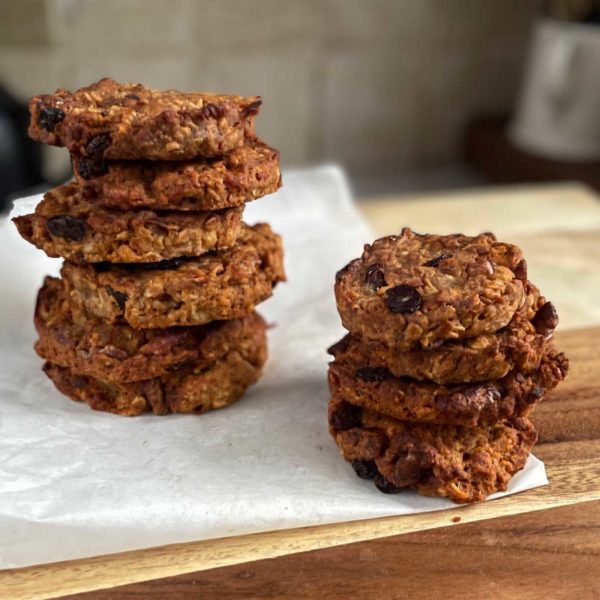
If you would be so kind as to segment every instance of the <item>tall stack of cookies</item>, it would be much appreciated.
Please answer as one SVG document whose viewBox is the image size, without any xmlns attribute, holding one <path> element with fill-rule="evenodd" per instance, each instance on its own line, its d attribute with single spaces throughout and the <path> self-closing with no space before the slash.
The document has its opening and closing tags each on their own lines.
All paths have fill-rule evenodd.
<svg viewBox="0 0 600 600">
<path fill-rule="evenodd" d="M 358 476 L 373 480 L 380 491 L 393 494 L 410 487 L 422 495 L 447 497 L 458 503 L 481 501 L 493 492 L 505 490 L 511 477 L 524 466 L 538 435 L 528 417 L 544 395 L 566 377 L 568 360 L 554 348 L 551 337 L 559 319 L 554 308 L 528 279 L 526 262 L 519 247 L 499 242 L 490 232 L 476 237 L 420 235 L 405 228 L 400 235 L 383 238 L 365 247 L 362 257 L 352 261 L 336 275 L 335 296 L 343 325 L 351 332 L 329 350 L 335 360 L 329 365 L 329 428 L 346 461 L 350 461 Z"/>
<path fill-rule="evenodd" d="M 254 122 L 261 102 L 260 98 L 156 90 L 106 79 L 72 93 L 65 90 L 32 98 L 29 134 L 33 139 L 71 151 L 75 180 L 48 192 L 33 213 L 13 219 L 21 235 L 50 256 L 64 258 L 60 279 L 47 277 L 36 301 L 35 323 L 39 336 L 35 351 L 47 361 L 43 369 L 61 392 L 96 409 L 124 415 L 180 413 L 201 413 L 233 403 L 259 378 L 267 355 L 266 326 L 254 307 L 271 296 L 275 283 L 284 280 L 282 243 L 266 223 L 249 226 L 241 221 L 245 203 L 276 191 L 280 185 L 279 153 L 255 137 Z"/>
</svg>

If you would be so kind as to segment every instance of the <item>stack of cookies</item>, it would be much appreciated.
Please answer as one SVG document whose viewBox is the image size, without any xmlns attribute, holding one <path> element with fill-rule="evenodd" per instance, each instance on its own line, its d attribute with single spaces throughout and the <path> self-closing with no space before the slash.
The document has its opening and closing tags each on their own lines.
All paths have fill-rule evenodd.
<svg viewBox="0 0 600 600">
<path fill-rule="evenodd" d="M 476 237 L 420 235 L 405 228 L 400 235 L 383 238 L 365 247 L 362 257 L 352 261 L 336 275 L 335 291 L 337 304 L 343 324 L 350 333 L 328 351 L 336 358 L 329 366 L 329 384 L 332 397 L 329 406 L 329 429 L 346 460 L 351 462 L 358 476 L 373 480 L 380 491 L 393 494 L 410 487 L 422 495 L 447 497 L 457 502 L 481 501 L 493 492 L 505 490 L 511 477 L 524 466 L 538 435 L 528 417 L 544 395 L 566 377 L 568 360 L 554 348 L 551 338 L 558 321 L 555 309 L 527 278 L 527 265 L 519 247 L 499 242 L 490 232 Z"/>
<path fill-rule="evenodd" d="M 73 93 L 63 90 L 33 98 L 30 103 L 31 121 L 29 133 L 34 140 L 69 148 L 76 180 L 49 191 L 33 213 L 13 219 L 21 235 L 50 256 L 64 258 L 60 279 L 47 277 L 38 297 L 34 320 L 39 336 L 35 351 L 47 361 L 43 369 L 60 391 L 75 400 L 87 402 L 92 408 L 124 415 L 180 413 L 199 413 L 233 403 L 259 378 L 267 355 L 266 326 L 254 307 L 271 296 L 274 285 L 284 279 L 282 241 L 267 224 L 247 225 L 242 220 L 244 203 L 275 191 L 280 187 L 279 154 L 254 136 L 254 123 L 261 98 L 159 91 L 106 79 Z"/>
</svg>

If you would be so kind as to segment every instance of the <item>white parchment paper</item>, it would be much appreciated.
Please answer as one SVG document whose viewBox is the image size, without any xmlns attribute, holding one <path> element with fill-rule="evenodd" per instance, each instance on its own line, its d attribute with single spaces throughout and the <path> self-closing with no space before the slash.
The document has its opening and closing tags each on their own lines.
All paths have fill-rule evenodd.
<svg viewBox="0 0 600 600">
<path fill-rule="evenodd" d="M 370 482 L 359 480 L 341 457 L 327 430 L 326 348 L 343 334 L 335 306 L 332 287 L 335 273 L 374 237 L 354 208 L 343 174 L 333 166 L 286 173 L 282 191 L 248 205 L 246 220 L 251 223 L 266 219 L 284 237 L 288 283 L 277 286 L 274 296 L 259 309 L 276 326 L 269 332 L 270 358 L 263 378 L 242 400 L 228 408 L 197 417 L 180 415 L 127 418 L 93 411 L 60 395 L 40 370 L 41 362 L 32 349 L 35 336 L 32 321 L 35 294 L 45 274 L 58 272 L 59 264 L 19 238 L 12 223 L 4 220 L 0 226 L 0 425 L 0 568 L 15 567 L 165 544 L 286 528 L 443 509 L 456 506 L 443 499 L 422 498 L 411 492 L 390 496 L 379 493 Z M 531 457 L 526 468 L 511 481 L 510 494 L 547 483 L 543 463 Z M 31 211 L 39 196 L 17 201 L 13 214 Z"/>
</svg>

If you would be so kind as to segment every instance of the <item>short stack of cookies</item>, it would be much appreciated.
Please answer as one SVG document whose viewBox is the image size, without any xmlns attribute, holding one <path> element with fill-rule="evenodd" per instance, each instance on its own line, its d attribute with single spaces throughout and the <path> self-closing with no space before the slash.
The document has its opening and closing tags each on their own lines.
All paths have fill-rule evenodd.
<svg viewBox="0 0 600 600">
<path fill-rule="evenodd" d="M 261 98 L 155 90 L 105 79 L 73 93 L 63 90 L 32 98 L 29 134 L 35 140 L 70 150 L 76 180 L 49 191 L 32 214 L 14 218 L 19 234 L 52 257 L 64 257 L 60 279 L 47 277 L 36 301 L 35 323 L 39 336 L 35 351 L 47 361 L 43 369 L 61 392 L 96 409 L 124 415 L 182 413 L 201 413 L 233 403 L 260 377 L 267 355 L 266 322 L 254 311 L 257 304 L 269 298 L 276 283 L 284 280 L 282 240 L 266 224 L 248 225 L 241 221 L 245 203 L 276 191 L 281 185 L 278 152 L 255 137 L 254 124 Z"/>
<path fill-rule="evenodd" d="M 446 497 L 460 503 L 484 500 L 491 493 L 506 490 L 510 478 L 524 466 L 538 435 L 528 417 L 547 392 L 565 378 L 569 366 L 566 357 L 555 349 L 551 339 L 558 320 L 555 309 L 528 280 L 526 262 L 519 247 L 500 242 L 489 232 L 475 237 L 460 235 L 419 235 L 405 228 L 400 235 L 383 238 L 365 247 L 362 257 L 352 261 L 336 275 L 335 296 L 343 325 L 350 333 L 329 350 L 335 360 L 329 365 L 329 429 L 343 455 L 361 478 L 372 479 L 380 491 L 393 494 L 410 487 L 422 495 Z"/>
</svg>

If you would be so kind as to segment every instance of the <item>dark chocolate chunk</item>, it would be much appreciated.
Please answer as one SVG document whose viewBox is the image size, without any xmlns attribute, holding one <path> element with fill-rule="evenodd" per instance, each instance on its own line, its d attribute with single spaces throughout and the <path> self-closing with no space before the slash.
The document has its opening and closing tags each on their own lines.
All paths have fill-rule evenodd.
<svg viewBox="0 0 600 600">
<path fill-rule="evenodd" d="M 49 132 L 53 132 L 58 124 L 63 121 L 65 117 L 65 113 L 61 109 L 48 107 L 42 109 L 39 114 L 38 120 L 39 126 Z"/>
<path fill-rule="evenodd" d="M 414 444 L 409 442 L 402 444 L 401 452 L 397 455 L 396 463 L 394 469 L 394 481 L 401 487 L 409 487 L 421 482 L 422 484 L 430 477 L 435 458 L 435 450 L 428 444 L 421 443 L 415 448 Z"/>
<path fill-rule="evenodd" d="M 102 153 L 111 143 L 111 139 L 109 134 L 103 133 L 105 134 L 100 134 L 92 138 L 88 143 L 86 147 L 86 155 L 94 157 L 101 157 Z"/>
<path fill-rule="evenodd" d="M 404 488 L 397 487 L 391 483 L 380 474 L 375 476 L 374 481 L 376 488 L 383 493 L 388 494 L 396 494 L 401 492 Z"/>
<path fill-rule="evenodd" d="M 63 238 L 70 241 L 81 241 L 85 236 L 87 229 L 87 225 L 83 219 L 67 215 L 60 215 L 48 219 L 46 223 L 46 228 L 50 235 Z"/>
<path fill-rule="evenodd" d="M 523 259 L 513 268 L 513 272 L 516 278 L 524 282 L 527 280 L 527 264 L 525 259 Z"/>
<path fill-rule="evenodd" d="M 452 255 L 450 254 L 443 253 L 438 256 L 424 263 L 422 266 L 429 267 L 436 267 L 444 260 L 452 257 Z"/>
<path fill-rule="evenodd" d="M 376 465 L 374 461 L 370 460 L 355 459 L 351 463 L 351 465 L 358 477 L 369 480 L 375 478 L 379 473 Z"/>
<path fill-rule="evenodd" d="M 365 275 L 365 283 L 373 289 L 376 290 L 387 285 L 384 274 L 383 265 L 378 263 L 374 263 L 367 268 Z"/>
<path fill-rule="evenodd" d="M 112 295 L 116 302 L 119 308 L 122 313 L 124 311 L 126 302 L 128 299 L 128 295 L 122 292 L 117 291 L 110 287 L 107 288 L 108 293 Z"/>
<path fill-rule="evenodd" d="M 330 414 L 329 421 L 333 429 L 339 431 L 344 431 L 361 425 L 361 408 L 347 402 L 343 402 L 336 406 L 335 410 Z"/>
<path fill-rule="evenodd" d="M 98 177 L 106 174 L 108 170 L 106 164 L 103 160 L 87 157 L 81 157 L 77 164 L 77 173 L 84 179 L 90 179 L 94 177 Z"/>
<path fill-rule="evenodd" d="M 552 334 L 552 333 L 558 324 L 558 315 L 555 308 L 551 302 L 546 302 L 537 312 L 532 320 L 532 322 L 537 332 L 541 335 L 547 337 Z"/>
<path fill-rule="evenodd" d="M 403 284 L 388 289 L 385 294 L 385 301 L 387 306 L 392 313 L 412 313 L 420 309 L 422 305 L 422 296 L 415 288 L 409 285 Z"/>
<path fill-rule="evenodd" d="M 358 379 L 367 382 L 380 382 L 393 377 L 392 373 L 388 369 L 384 367 L 365 367 L 357 369 L 355 376 Z"/>
</svg>

